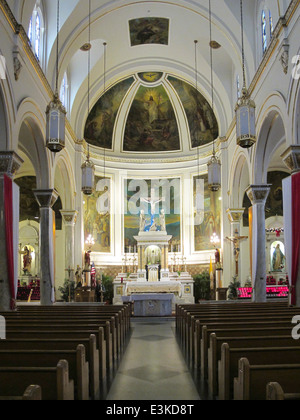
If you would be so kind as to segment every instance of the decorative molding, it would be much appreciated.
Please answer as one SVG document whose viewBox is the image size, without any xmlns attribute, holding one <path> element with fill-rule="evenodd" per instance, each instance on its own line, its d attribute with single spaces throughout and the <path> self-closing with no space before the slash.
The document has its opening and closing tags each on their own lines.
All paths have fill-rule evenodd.
<svg viewBox="0 0 300 420">
<path fill-rule="evenodd" d="M 56 201 L 58 197 L 58 192 L 54 189 L 51 189 L 47 190 L 34 190 L 33 192 L 38 203 L 41 208 L 52 208 Z"/>
<path fill-rule="evenodd" d="M 252 204 L 252 205 L 259 204 L 265 204 L 266 201 L 270 191 L 270 189 L 272 185 L 270 184 L 265 184 L 263 185 L 250 185 L 246 191 L 247 194 Z"/>
<path fill-rule="evenodd" d="M 0 175 L 6 174 L 7 175 L 11 178 L 13 178 L 16 174 L 19 169 L 24 162 L 22 158 L 13 151 L 3 151 L 5 152 L 0 152 Z"/>
<path fill-rule="evenodd" d="M 285 164 L 291 172 L 292 174 L 295 173 L 300 172 L 300 145 L 294 145 L 289 147 L 288 147 L 285 152 L 281 155 L 281 157 Z"/>
<path fill-rule="evenodd" d="M 240 222 L 241 219 L 244 213 L 245 209 L 246 208 L 243 208 L 239 209 L 227 209 L 227 211 L 226 211 L 230 222 L 232 223 L 236 223 Z"/>
<path fill-rule="evenodd" d="M 60 212 L 62 216 L 63 220 L 66 225 L 73 226 L 76 224 L 78 213 L 78 211 L 74 210 L 60 210 Z"/>
</svg>

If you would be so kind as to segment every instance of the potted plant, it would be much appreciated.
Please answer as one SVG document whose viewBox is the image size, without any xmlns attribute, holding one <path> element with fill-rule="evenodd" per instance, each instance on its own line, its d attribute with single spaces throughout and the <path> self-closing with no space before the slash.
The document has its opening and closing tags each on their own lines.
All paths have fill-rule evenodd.
<svg viewBox="0 0 300 420">
<path fill-rule="evenodd" d="M 104 301 L 108 303 L 108 304 L 112 304 L 113 298 L 113 281 L 112 277 L 108 276 L 103 274 L 102 279 L 102 283 L 104 295 Z"/>
<path fill-rule="evenodd" d="M 193 277 L 195 284 L 194 282 L 195 298 L 195 302 L 199 302 L 201 300 L 210 300 L 210 276 L 208 271 L 199 274 Z"/>
<path fill-rule="evenodd" d="M 233 280 L 229 285 L 228 290 L 228 299 L 232 300 L 236 300 L 238 297 L 238 289 L 239 289 L 241 285 L 239 280 L 238 280 L 236 275 L 235 277 L 234 275 Z"/>
<path fill-rule="evenodd" d="M 65 302 L 73 301 L 74 300 L 75 292 L 75 283 L 74 281 L 70 281 L 67 279 L 65 279 L 63 286 L 59 287 L 58 290 L 60 291 L 61 295 L 61 299 Z M 69 300 L 69 296 L 70 294 L 70 298 Z"/>
</svg>

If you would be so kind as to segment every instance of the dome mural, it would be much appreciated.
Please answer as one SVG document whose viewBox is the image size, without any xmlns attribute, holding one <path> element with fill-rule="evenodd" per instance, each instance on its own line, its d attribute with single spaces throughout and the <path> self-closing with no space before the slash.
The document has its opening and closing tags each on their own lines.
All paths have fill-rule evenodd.
<svg viewBox="0 0 300 420">
<path fill-rule="evenodd" d="M 183 140 L 189 142 L 189 149 L 208 144 L 217 138 L 219 134 L 218 123 L 209 103 L 199 91 L 185 81 L 171 75 L 165 75 L 161 72 L 143 72 L 123 80 L 112 87 L 101 97 L 93 108 L 87 120 L 85 128 L 85 139 L 89 144 L 103 148 L 114 150 L 113 140 L 116 133 L 122 133 L 122 153 L 131 153 L 181 152 L 182 148 L 182 132 L 189 132 L 189 138 Z M 117 115 L 122 111 L 125 118 L 117 119 Z M 127 97 L 131 97 L 130 103 L 123 99 Z M 122 125 L 116 130 L 116 121 Z M 182 105 L 174 107 L 175 102 Z M 185 124 L 184 131 L 180 125 Z M 126 106 L 125 113 L 122 106 Z"/>
</svg>

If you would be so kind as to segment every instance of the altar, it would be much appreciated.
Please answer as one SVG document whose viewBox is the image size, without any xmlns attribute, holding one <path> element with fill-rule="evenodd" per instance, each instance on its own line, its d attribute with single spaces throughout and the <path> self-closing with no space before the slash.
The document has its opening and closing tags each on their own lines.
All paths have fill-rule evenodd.
<svg viewBox="0 0 300 420">
<path fill-rule="evenodd" d="M 134 316 L 147 317 L 152 317 L 171 316 L 172 314 L 172 303 L 174 299 L 174 295 L 170 293 L 163 294 L 159 293 L 145 293 L 141 294 L 131 294 L 129 301 L 133 302 L 134 306 Z"/>
<path fill-rule="evenodd" d="M 160 231 L 158 230 L 153 213 L 151 213 L 151 227 L 147 229 L 145 223 L 145 216 L 141 211 L 140 229 L 139 234 L 133 238 L 137 241 L 138 259 L 138 267 L 137 272 L 128 273 L 125 266 L 124 272 L 118 274 L 113 283 L 114 293 L 113 304 L 121 304 L 125 301 L 130 301 L 134 297 L 135 301 L 144 302 L 148 302 L 147 296 L 154 294 L 158 299 L 150 299 L 151 302 L 155 301 L 161 303 L 155 303 L 156 308 L 161 307 L 161 314 L 164 312 L 161 306 L 163 301 L 166 306 L 166 300 L 170 302 L 173 312 L 176 304 L 192 304 L 195 302 L 194 295 L 194 280 L 188 272 L 174 272 L 172 264 L 169 261 L 169 246 L 172 236 L 167 234 L 165 223 L 165 216 L 162 209 L 159 220 Z M 147 310 L 144 307 L 139 309 L 139 313 Z M 172 299 L 167 299 L 168 295 L 172 295 Z M 145 303 L 143 305 L 150 306 L 155 304 L 149 304 Z M 171 270 L 168 268 L 171 264 Z"/>
</svg>

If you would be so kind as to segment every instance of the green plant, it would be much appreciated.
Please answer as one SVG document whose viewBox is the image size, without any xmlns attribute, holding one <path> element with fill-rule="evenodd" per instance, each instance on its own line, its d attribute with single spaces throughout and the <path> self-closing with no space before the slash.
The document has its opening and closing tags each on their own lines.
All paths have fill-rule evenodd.
<svg viewBox="0 0 300 420">
<path fill-rule="evenodd" d="M 113 281 L 112 277 L 108 276 L 103 274 L 102 279 L 102 283 L 104 290 L 104 295 L 103 293 L 104 301 L 111 303 L 109 304 L 111 304 L 113 300 Z"/>
<path fill-rule="evenodd" d="M 61 294 L 62 301 L 69 302 L 69 293 L 71 296 L 71 301 L 74 300 L 75 292 L 75 283 L 74 281 L 70 281 L 67 279 L 65 279 L 63 286 L 59 287 L 58 289 Z"/>
<path fill-rule="evenodd" d="M 236 275 L 235 277 L 234 275 L 233 280 L 229 285 L 228 290 L 228 299 L 233 300 L 238 298 L 238 289 L 241 285 L 239 280 L 238 282 Z"/>
<path fill-rule="evenodd" d="M 196 303 L 200 300 L 210 300 L 210 276 L 208 271 L 201 273 L 193 277 L 195 283 L 194 284 L 195 301 Z"/>
</svg>

